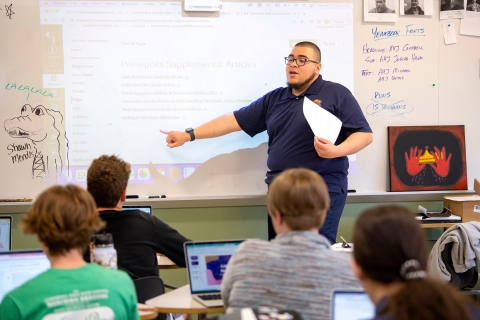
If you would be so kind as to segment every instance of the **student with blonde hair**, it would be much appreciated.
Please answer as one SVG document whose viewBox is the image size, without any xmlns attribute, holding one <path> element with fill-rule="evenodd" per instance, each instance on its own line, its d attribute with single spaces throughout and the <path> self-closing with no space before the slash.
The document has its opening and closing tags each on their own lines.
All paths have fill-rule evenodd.
<svg viewBox="0 0 480 320">
<path fill-rule="evenodd" d="M 127 274 L 121 271 L 111 270 L 92 264 L 87 264 L 82 257 L 84 249 L 88 246 L 92 233 L 104 226 L 96 209 L 95 203 L 90 194 L 77 186 L 70 185 L 66 186 L 53 186 L 40 195 L 24 218 L 21 227 L 26 234 L 35 234 L 51 264 L 51 268 L 6 295 L 0 305 L 0 319 L 109 319 L 138 319 L 137 301 L 133 282 Z"/>
<path fill-rule="evenodd" d="M 427 242 L 423 231 L 411 212 L 403 207 L 391 205 L 373 208 L 362 213 L 355 223 L 353 236 L 354 252 L 351 262 L 352 270 L 363 285 L 372 302 L 376 305 L 376 314 L 373 320 L 455 320 L 480 319 L 479 310 L 463 301 L 466 297 L 461 295 L 449 286 L 428 278 L 426 272 L 428 256 Z"/>
<path fill-rule="evenodd" d="M 268 209 L 277 237 L 269 242 L 262 240 L 248 240 L 242 243 L 232 256 L 227 266 L 222 283 L 222 298 L 229 311 L 249 307 L 253 308 L 264 306 L 297 311 L 304 320 L 321 319 L 330 319 L 331 291 L 336 288 L 359 288 L 360 285 L 349 268 L 349 255 L 331 250 L 329 241 L 322 235 L 318 234 L 318 229 L 323 225 L 330 202 L 328 190 L 323 178 L 314 171 L 307 169 L 289 169 L 278 175 L 271 184 L 267 197 Z"/>
</svg>

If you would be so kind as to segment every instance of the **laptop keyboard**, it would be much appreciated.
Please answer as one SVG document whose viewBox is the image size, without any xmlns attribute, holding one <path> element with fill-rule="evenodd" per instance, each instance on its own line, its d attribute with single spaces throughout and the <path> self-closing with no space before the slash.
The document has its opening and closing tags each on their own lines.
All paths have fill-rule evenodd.
<svg viewBox="0 0 480 320">
<path fill-rule="evenodd" d="M 203 300 L 217 300 L 221 299 L 221 294 L 208 294 L 203 295 L 197 295 Z"/>
</svg>

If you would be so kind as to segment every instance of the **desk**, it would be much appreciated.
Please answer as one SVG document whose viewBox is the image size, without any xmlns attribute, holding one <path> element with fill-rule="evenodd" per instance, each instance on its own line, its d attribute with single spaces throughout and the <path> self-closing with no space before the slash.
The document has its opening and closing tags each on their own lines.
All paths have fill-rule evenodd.
<svg viewBox="0 0 480 320">
<path fill-rule="evenodd" d="M 425 224 L 427 223 L 422 223 L 420 224 L 421 228 L 426 228 L 424 229 L 431 228 L 442 228 L 445 230 L 450 227 L 455 225 L 457 223 L 431 223 Z"/>
<path fill-rule="evenodd" d="M 155 307 L 157 312 L 162 313 L 174 313 L 197 314 L 224 313 L 225 311 L 224 307 L 220 307 L 208 308 L 204 306 L 200 303 L 194 300 L 191 296 L 189 284 L 154 298 L 146 301 L 145 304 Z"/>
<path fill-rule="evenodd" d="M 158 254 L 157 255 L 158 269 L 177 269 L 181 268 L 172 261 L 167 257 L 161 254 L 156 253 Z"/>
<path fill-rule="evenodd" d="M 139 314 L 141 320 L 147 320 L 154 319 L 158 317 L 158 313 L 155 308 L 153 308 L 150 306 L 144 305 L 146 304 L 137 303 L 138 314 Z"/>
</svg>

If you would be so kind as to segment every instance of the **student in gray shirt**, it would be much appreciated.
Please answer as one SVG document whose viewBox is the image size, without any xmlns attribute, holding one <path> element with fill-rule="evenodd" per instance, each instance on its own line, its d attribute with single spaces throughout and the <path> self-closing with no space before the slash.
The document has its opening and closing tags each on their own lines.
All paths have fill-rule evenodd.
<svg viewBox="0 0 480 320">
<path fill-rule="evenodd" d="M 361 288 L 349 267 L 350 254 L 332 251 L 328 240 L 317 232 L 324 222 L 327 210 L 330 206 L 329 194 L 323 178 L 310 169 L 289 169 L 276 177 L 270 187 L 267 198 L 268 209 L 277 235 L 271 242 L 256 239 L 243 242 L 231 257 L 222 281 L 222 296 L 228 311 L 241 308 L 267 306 L 282 309 L 294 310 L 300 313 L 304 320 L 323 319 L 330 319 L 330 310 L 332 290 L 338 288 L 350 289 Z"/>
</svg>

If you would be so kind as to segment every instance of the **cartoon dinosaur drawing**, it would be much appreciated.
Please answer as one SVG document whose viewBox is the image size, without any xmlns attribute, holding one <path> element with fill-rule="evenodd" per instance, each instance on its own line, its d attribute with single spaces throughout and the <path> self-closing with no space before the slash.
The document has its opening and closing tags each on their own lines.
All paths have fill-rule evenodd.
<svg viewBox="0 0 480 320">
<path fill-rule="evenodd" d="M 54 166 L 56 174 L 61 173 L 63 169 L 62 150 L 62 145 L 60 141 L 61 136 L 65 138 L 65 147 L 67 158 L 67 167 L 68 165 L 68 140 L 64 129 L 63 118 L 60 112 L 50 109 L 46 109 L 42 104 L 32 108 L 29 104 L 25 104 L 21 110 L 21 116 L 5 120 L 4 125 L 5 129 L 12 138 L 25 138 L 31 140 L 35 149 L 35 154 L 32 169 L 32 178 L 43 178 L 45 173 L 48 173 L 50 167 Z M 37 144 L 47 139 L 54 141 L 58 150 L 51 152 L 47 155 L 44 155 Z"/>
</svg>

